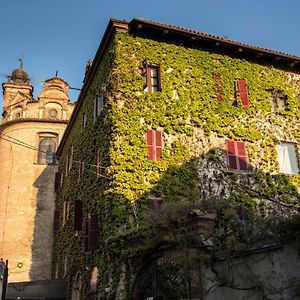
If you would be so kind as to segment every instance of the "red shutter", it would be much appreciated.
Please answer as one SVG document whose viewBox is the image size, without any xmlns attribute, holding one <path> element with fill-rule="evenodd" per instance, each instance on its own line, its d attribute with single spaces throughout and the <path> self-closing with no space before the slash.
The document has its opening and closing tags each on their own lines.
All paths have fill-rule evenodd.
<svg viewBox="0 0 300 300">
<path fill-rule="evenodd" d="M 54 192 L 58 192 L 61 186 L 61 174 L 62 176 L 61 172 L 56 172 L 55 175 L 55 179 Z"/>
<path fill-rule="evenodd" d="M 59 210 L 55 210 L 54 213 L 53 229 L 54 232 L 57 232 L 59 228 L 60 216 L 60 212 Z"/>
<path fill-rule="evenodd" d="M 98 248 L 98 219 L 96 214 L 92 214 L 90 215 L 89 224 L 89 240 L 88 247 L 90 251 L 94 250 Z"/>
<path fill-rule="evenodd" d="M 227 155 L 228 159 L 228 165 L 229 169 L 237 170 L 238 168 L 236 157 L 235 146 L 235 141 L 230 140 L 226 140 Z"/>
<path fill-rule="evenodd" d="M 237 141 L 236 144 L 238 159 L 239 165 L 239 169 L 242 170 L 248 170 L 247 154 L 245 144 L 246 143 L 242 142 Z"/>
<path fill-rule="evenodd" d="M 162 152 L 163 143 L 163 139 L 162 132 L 160 131 L 155 131 L 155 159 L 156 161 L 160 160 Z"/>
<path fill-rule="evenodd" d="M 146 134 L 147 143 L 148 153 L 148 159 L 151 160 L 155 160 L 155 134 L 154 136 L 155 131 L 153 130 L 148 130 Z"/>
<path fill-rule="evenodd" d="M 245 80 L 239 80 L 237 81 L 239 92 L 240 98 L 242 102 L 243 107 L 247 108 L 251 106 L 250 105 L 249 101 L 247 85 Z"/>
<path fill-rule="evenodd" d="M 78 200 L 75 201 L 74 214 L 74 231 L 80 231 L 82 230 L 83 212 L 83 208 L 82 201 Z"/>
</svg>

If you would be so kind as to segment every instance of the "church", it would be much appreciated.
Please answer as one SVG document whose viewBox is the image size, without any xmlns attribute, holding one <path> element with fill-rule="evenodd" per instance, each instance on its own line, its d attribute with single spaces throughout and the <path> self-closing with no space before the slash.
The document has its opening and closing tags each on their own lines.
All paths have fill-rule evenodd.
<svg viewBox="0 0 300 300">
<path fill-rule="evenodd" d="M 0 169 L 0 257 L 9 261 L 8 283 L 29 282 L 40 280 L 51 280 L 51 270 L 53 235 L 53 219 L 55 194 L 53 187 L 54 178 L 57 167 L 55 152 L 66 127 L 74 106 L 70 101 L 68 93 L 69 84 L 62 79 L 56 76 L 45 81 L 42 90 L 36 100 L 33 95 L 34 88 L 30 82 L 29 74 L 24 70 L 22 61 L 20 59 L 20 66 L 14 70 L 2 85 L 3 93 L 3 116 L 0 126 L 0 150 L 1 154 Z"/>
</svg>

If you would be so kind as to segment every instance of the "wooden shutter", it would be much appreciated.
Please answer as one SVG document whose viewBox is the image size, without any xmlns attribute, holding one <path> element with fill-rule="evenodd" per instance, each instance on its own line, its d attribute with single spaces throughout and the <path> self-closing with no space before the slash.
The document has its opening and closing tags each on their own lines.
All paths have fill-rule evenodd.
<svg viewBox="0 0 300 300">
<path fill-rule="evenodd" d="M 154 137 L 155 130 L 148 130 L 146 134 L 147 143 L 148 153 L 148 159 L 154 161 L 155 159 L 155 135 Z"/>
<path fill-rule="evenodd" d="M 245 80 L 238 80 L 237 83 L 240 97 L 243 107 L 248 108 L 250 107 L 249 98 L 248 93 L 247 84 Z"/>
<path fill-rule="evenodd" d="M 161 71 L 161 66 L 158 66 L 157 69 L 157 73 L 158 87 L 158 91 L 162 91 L 162 86 Z"/>
<path fill-rule="evenodd" d="M 89 234 L 88 241 L 89 239 L 88 247 L 90 251 L 92 251 L 98 248 L 98 219 L 96 214 L 92 214 L 90 215 L 89 224 Z"/>
<path fill-rule="evenodd" d="M 56 209 L 54 212 L 54 216 L 53 227 L 53 231 L 56 232 L 57 232 L 59 228 L 60 216 L 60 211 Z"/>
<path fill-rule="evenodd" d="M 156 161 L 160 160 L 162 152 L 163 145 L 163 141 L 162 132 L 160 131 L 155 131 L 155 159 Z"/>
<path fill-rule="evenodd" d="M 228 165 L 229 169 L 237 170 L 238 169 L 236 157 L 235 146 L 235 141 L 230 140 L 226 140 L 227 155 L 228 161 Z"/>
<path fill-rule="evenodd" d="M 54 188 L 54 192 L 58 192 L 61 186 L 61 174 L 62 176 L 61 171 L 60 173 L 59 171 L 55 173 L 55 181 Z"/>
<path fill-rule="evenodd" d="M 156 161 L 160 160 L 163 148 L 163 134 L 161 131 L 153 130 L 148 130 L 146 134 L 147 143 L 148 153 L 148 159 L 151 160 Z"/>
<path fill-rule="evenodd" d="M 82 201 L 78 200 L 75 200 L 74 215 L 74 231 L 80 231 L 82 230 L 83 212 L 83 206 Z"/>
<path fill-rule="evenodd" d="M 237 141 L 236 144 L 236 150 L 238 158 L 238 159 L 239 170 L 248 170 L 248 162 L 246 149 L 245 144 L 246 143 Z"/>
</svg>

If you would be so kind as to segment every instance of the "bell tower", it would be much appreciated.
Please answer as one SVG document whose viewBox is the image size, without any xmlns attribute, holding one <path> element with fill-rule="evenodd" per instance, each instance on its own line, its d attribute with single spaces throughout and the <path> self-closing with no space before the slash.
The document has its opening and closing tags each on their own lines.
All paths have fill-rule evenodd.
<svg viewBox="0 0 300 300">
<path fill-rule="evenodd" d="M 25 107 L 27 101 L 33 100 L 33 87 L 30 83 L 30 79 L 28 74 L 23 68 L 23 63 L 22 59 L 19 59 L 20 63 L 19 67 L 12 71 L 11 75 L 9 75 L 7 81 L 2 84 L 3 92 L 3 114 L 4 122 L 12 119 L 11 113 L 10 113 L 15 106 Z"/>
</svg>

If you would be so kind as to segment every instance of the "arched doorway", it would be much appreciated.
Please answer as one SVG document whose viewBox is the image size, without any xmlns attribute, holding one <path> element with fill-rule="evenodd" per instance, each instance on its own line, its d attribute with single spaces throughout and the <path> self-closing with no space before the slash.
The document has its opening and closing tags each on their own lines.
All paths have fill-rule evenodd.
<svg viewBox="0 0 300 300">
<path fill-rule="evenodd" d="M 184 299 L 189 299 L 189 286 L 188 281 L 185 275 L 175 263 L 163 257 L 153 260 L 143 267 L 137 277 L 134 287 L 134 291 L 133 300 L 144 300 L 154 298 L 152 299 L 159 300 Z"/>
</svg>

